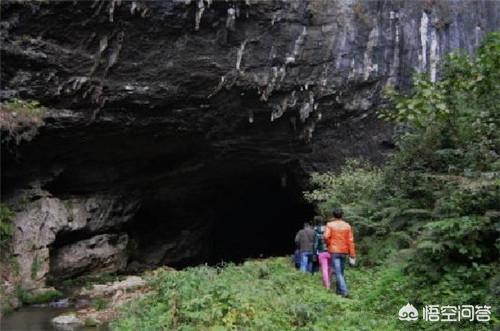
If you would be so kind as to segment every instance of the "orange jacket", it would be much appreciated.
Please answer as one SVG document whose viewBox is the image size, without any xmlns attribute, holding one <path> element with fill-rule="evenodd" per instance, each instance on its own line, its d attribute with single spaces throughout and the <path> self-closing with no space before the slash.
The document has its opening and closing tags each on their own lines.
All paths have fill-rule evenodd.
<svg viewBox="0 0 500 331">
<path fill-rule="evenodd" d="M 327 245 L 329 253 L 339 253 L 348 254 L 349 256 L 354 258 L 356 256 L 355 252 L 355 248 L 353 235 L 351 227 L 348 223 L 340 219 L 333 219 L 327 223 L 324 235 L 325 241 Z"/>
</svg>

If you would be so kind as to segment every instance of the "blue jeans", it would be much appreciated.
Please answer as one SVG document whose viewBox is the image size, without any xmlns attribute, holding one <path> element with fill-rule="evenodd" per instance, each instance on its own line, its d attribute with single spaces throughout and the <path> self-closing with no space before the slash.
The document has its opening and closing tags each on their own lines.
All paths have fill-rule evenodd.
<svg viewBox="0 0 500 331">
<path fill-rule="evenodd" d="M 299 250 L 295 250 L 293 257 L 294 264 L 297 270 L 298 269 L 300 268 L 301 260 L 301 254 Z"/>
<path fill-rule="evenodd" d="M 332 262 L 336 277 L 336 292 L 342 296 L 346 296 L 348 293 L 347 285 L 345 279 L 344 274 L 345 264 L 347 256 L 346 254 L 341 254 L 335 253 L 333 254 L 332 255 Z"/>
<path fill-rule="evenodd" d="M 305 272 L 312 272 L 312 252 L 302 251 L 300 253 L 301 260 L 300 258 L 300 271 Z"/>
</svg>

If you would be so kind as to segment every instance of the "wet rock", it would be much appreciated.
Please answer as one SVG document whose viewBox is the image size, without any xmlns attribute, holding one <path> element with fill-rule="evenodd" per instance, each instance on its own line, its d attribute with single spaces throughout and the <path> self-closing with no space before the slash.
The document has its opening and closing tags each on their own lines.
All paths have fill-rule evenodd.
<svg viewBox="0 0 500 331">
<path fill-rule="evenodd" d="M 77 318 L 75 314 L 68 314 L 64 315 L 61 315 L 54 318 L 51 321 L 55 328 L 59 330 L 70 331 L 76 330 L 79 327 L 84 325 L 84 323 L 78 318 Z"/>
<path fill-rule="evenodd" d="M 105 324 L 118 317 L 119 307 L 132 300 L 136 300 L 144 296 L 149 290 L 144 279 L 138 276 L 128 276 L 124 279 L 102 284 L 95 284 L 90 288 L 82 288 L 77 294 L 79 298 L 75 306 L 78 309 L 77 314 L 80 319 L 84 321 L 86 326 Z M 99 300 L 106 303 L 101 307 L 92 307 L 91 302 L 94 300 Z"/>
<path fill-rule="evenodd" d="M 58 277 L 65 278 L 80 275 L 85 273 L 94 274 L 106 272 L 116 272 L 124 269 L 126 265 L 127 257 L 125 249 L 128 241 L 128 236 L 125 234 L 103 234 L 84 240 L 58 248 L 51 257 L 51 272 L 54 277 Z"/>
<path fill-rule="evenodd" d="M 49 303 L 49 307 L 56 308 L 65 308 L 69 307 L 69 300 L 68 298 L 64 298 L 64 299 L 57 300 Z"/>
<path fill-rule="evenodd" d="M 91 304 L 89 299 L 85 298 L 78 298 L 75 303 L 75 309 L 81 309 L 88 308 L 90 305 Z"/>
</svg>

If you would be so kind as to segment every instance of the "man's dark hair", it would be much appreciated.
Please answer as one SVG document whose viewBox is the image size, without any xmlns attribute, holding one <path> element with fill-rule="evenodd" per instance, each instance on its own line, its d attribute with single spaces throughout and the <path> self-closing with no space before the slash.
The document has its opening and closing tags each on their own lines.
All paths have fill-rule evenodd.
<svg viewBox="0 0 500 331">
<path fill-rule="evenodd" d="M 324 220 L 322 216 L 314 216 L 312 223 L 315 225 L 320 225 L 324 224 Z"/>
<path fill-rule="evenodd" d="M 332 211 L 333 217 L 337 219 L 341 219 L 343 217 L 343 213 L 342 209 L 338 208 L 336 208 Z"/>
</svg>

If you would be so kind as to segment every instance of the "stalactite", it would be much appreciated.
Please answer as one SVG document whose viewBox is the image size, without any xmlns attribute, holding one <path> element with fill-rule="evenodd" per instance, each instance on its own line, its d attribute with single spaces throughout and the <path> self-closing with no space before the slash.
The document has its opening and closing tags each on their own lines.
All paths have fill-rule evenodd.
<svg viewBox="0 0 500 331">
<path fill-rule="evenodd" d="M 107 66 L 106 67 L 104 72 L 104 76 L 106 76 L 110 68 L 114 66 L 115 65 L 117 61 L 122 47 L 124 36 L 124 32 L 122 31 L 118 33 L 116 41 L 116 45 L 114 49 L 110 55 Z"/>
<path fill-rule="evenodd" d="M 421 64 L 421 72 L 425 72 L 427 68 L 427 53 L 428 29 L 428 25 L 429 21 L 428 16 L 424 11 L 422 14 L 420 26 L 420 35 L 422 51 L 420 56 L 419 54 L 419 60 Z"/>
<path fill-rule="evenodd" d="M 237 52 L 236 69 L 238 71 L 240 71 L 241 63 L 241 62 L 245 48 L 247 41 L 246 39 L 241 45 Z"/>
<path fill-rule="evenodd" d="M 236 11 L 235 8 L 231 7 L 227 9 L 226 27 L 230 30 L 234 30 L 235 26 L 236 15 Z"/>
<path fill-rule="evenodd" d="M 203 13 L 205 10 L 205 5 L 203 0 L 198 0 L 196 7 L 195 20 L 195 30 L 198 31 L 200 26 L 201 18 L 202 20 Z"/>
</svg>

